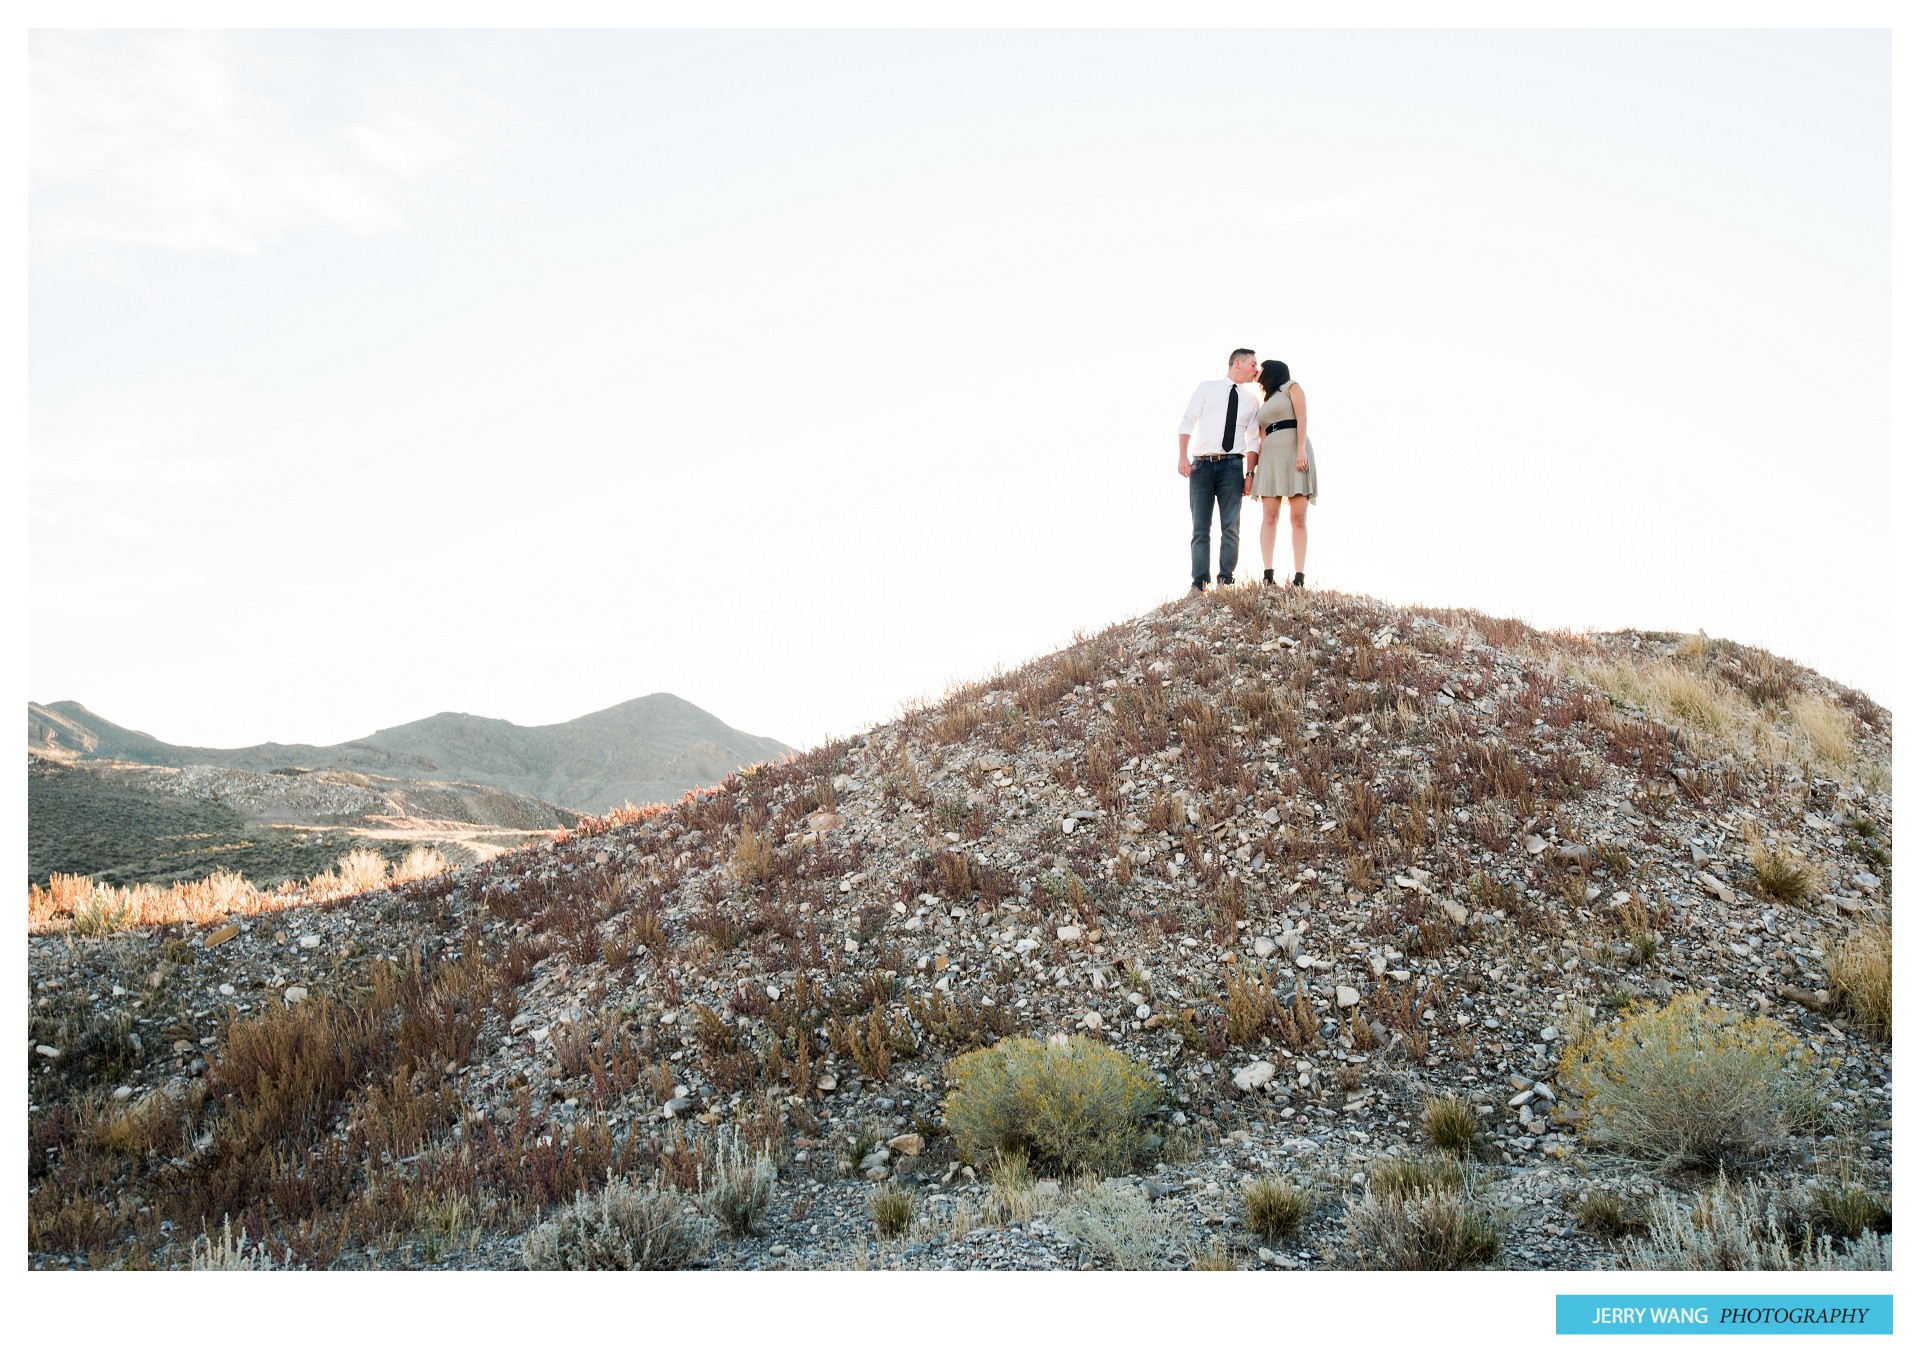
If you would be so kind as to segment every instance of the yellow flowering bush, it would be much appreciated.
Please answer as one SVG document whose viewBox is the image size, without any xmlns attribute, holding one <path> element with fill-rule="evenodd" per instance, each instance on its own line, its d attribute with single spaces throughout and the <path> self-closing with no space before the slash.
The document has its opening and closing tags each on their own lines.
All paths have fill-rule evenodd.
<svg viewBox="0 0 1920 1351">
<path fill-rule="evenodd" d="M 970 1161 L 990 1160 L 997 1153 L 1025 1155 L 1038 1167 L 1053 1171 L 1126 1172 L 1141 1152 L 1147 1118 L 1160 1106 L 1161 1089 L 1153 1074 L 1109 1046 L 1078 1036 L 1051 1042 L 1016 1036 L 956 1058 L 947 1069 L 953 1089 L 944 1103 L 945 1122 L 962 1157 Z"/>
<path fill-rule="evenodd" d="M 1583 1130 L 1595 1144 L 1677 1167 L 1736 1164 L 1777 1147 L 1787 1136 L 1810 1125 L 1815 1111 L 1817 1082 L 1809 1051 L 1781 1025 L 1763 1016 L 1746 1017 L 1709 1005 L 1699 992 L 1684 995 L 1659 1008 L 1641 1007 L 1610 1030 L 1597 1029 L 1569 1046 L 1561 1058 L 1560 1080 L 1584 1109 Z"/>
</svg>

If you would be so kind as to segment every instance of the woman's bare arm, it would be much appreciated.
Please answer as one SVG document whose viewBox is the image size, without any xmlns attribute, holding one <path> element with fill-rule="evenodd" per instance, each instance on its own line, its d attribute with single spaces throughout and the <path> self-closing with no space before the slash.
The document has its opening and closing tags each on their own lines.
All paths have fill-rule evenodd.
<svg viewBox="0 0 1920 1351">
<path fill-rule="evenodd" d="M 1288 395 L 1297 425 L 1295 429 L 1297 448 L 1295 466 L 1296 471 L 1304 473 L 1307 469 L 1306 449 L 1307 427 L 1303 393 L 1297 383 L 1289 385 Z"/>
</svg>

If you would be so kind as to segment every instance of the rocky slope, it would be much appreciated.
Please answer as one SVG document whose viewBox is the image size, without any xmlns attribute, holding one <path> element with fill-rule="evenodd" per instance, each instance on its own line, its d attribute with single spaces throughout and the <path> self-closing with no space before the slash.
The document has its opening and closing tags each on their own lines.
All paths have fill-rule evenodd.
<svg viewBox="0 0 1920 1351">
<path fill-rule="evenodd" d="M 1506 1221 L 1498 1265 L 1564 1269 L 1613 1265 L 1617 1248 L 1575 1222 L 1577 1198 L 1602 1189 L 1631 1201 L 1692 1182 L 1591 1148 L 1554 1081 L 1560 1047 L 1634 1003 L 1699 989 L 1730 1010 L 1773 1016 L 1826 1066 L 1822 1125 L 1769 1162 L 1772 1179 L 1811 1178 L 1836 1166 L 1883 1190 L 1890 1170 L 1890 1050 L 1842 1011 L 1824 967 L 1837 942 L 1890 913 L 1890 717 L 1869 699 L 1754 649 L 1668 634 L 1552 635 L 1468 612 L 1404 609 L 1337 593 L 1275 594 L 1245 588 L 1156 611 L 848 742 L 830 744 L 650 815 L 616 813 L 555 841 L 404 888 L 208 928 L 30 941 L 30 1247 L 35 1264 L 188 1261 L 188 1239 L 230 1215 L 281 1260 L 342 1266 L 519 1265 L 527 1227 L 608 1170 L 693 1183 L 721 1130 L 770 1147 L 782 1166 L 761 1236 L 721 1242 L 706 1260 L 720 1266 L 1024 1267 L 1355 1264 L 1343 1219 L 1369 1167 L 1426 1152 L 1420 1113 L 1429 1096 L 1457 1096 L 1479 1114 L 1479 1184 Z M 1169 1097 L 1136 1189 L 1136 1249 L 1091 1240 L 1062 1188 L 963 1169 L 941 1120 L 947 1060 L 1012 1032 L 1098 1037 L 1152 1067 Z M 1312 1212 L 1285 1244 L 1250 1238 L 1240 1224 L 1241 1184 L 1274 1168 L 1310 1187 Z M 881 1178 L 909 1189 L 920 1217 L 900 1239 L 876 1239 L 866 1204 Z M 266 1068 L 297 1046 L 331 1047 L 294 1102 Z M 1754 866 L 1765 850 L 1808 881 L 1797 904 L 1767 893 Z"/>
<path fill-rule="evenodd" d="M 204 765 L 262 773 L 288 768 L 329 769 L 382 777 L 485 785 L 580 812 L 600 813 L 624 804 L 668 801 L 691 789 L 710 785 L 737 768 L 780 757 L 790 749 L 774 739 L 742 733 L 683 699 L 660 692 L 558 724 L 531 727 L 461 713 L 442 713 L 334 746 L 267 744 L 235 749 L 176 746 L 119 726 L 70 701 L 29 705 L 29 754 L 64 760 L 110 760 L 165 767 Z"/>
</svg>

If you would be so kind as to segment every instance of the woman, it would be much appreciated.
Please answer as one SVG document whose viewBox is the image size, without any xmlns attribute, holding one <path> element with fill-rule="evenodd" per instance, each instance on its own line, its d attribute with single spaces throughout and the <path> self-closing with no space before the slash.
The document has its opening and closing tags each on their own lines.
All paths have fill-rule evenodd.
<svg viewBox="0 0 1920 1351">
<path fill-rule="evenodd" d="M 1306 512 L 1308 504 L 1317 500 L 1317 470 L 1307 429 L 1304 397 L 1284 362 L 1271 360 L 1263 362 L 1258 378 L 1264 397 L 1256 415 L 1262 434 L 1249 474 L 1251 495 L 1262 500 L 1263 516 L 1260 533 L 1265 584 L 1275 584 L 1273 565 L 1274 546 L 1282 503 L 1290 503 L 1294 571 L 1291 587 L 1303 587 L 1306 544 Z"/>
</svg>

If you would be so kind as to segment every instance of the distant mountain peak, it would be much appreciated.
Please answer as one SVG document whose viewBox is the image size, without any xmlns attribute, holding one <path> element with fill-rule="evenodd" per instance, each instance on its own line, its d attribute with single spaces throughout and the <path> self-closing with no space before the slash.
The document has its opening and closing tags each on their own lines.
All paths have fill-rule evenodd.
<svg viewBox="0 0 1920 1351">
<path fill-rule="evenodd" d="M 287 767 L 347 770 L 398 777 L 455 779 L 499 788 L 585 813 L 602 814 L 621 803 L 672 800 L 690 789 L 710 786 L 738 768 L 791 754 L 784 742 L 739 731 L 679 695 L 656 691 L 564 722 L 534 726 L 462 712 L 444 711 L 330 747 L 268 742 L 236 749 L 177 746 L 114 724 L 74 701 L 29 705 L 29 754 L 54 758 L 108 760 L 167 766 L 203 764 L 258 770 Z"/>
</svg>

